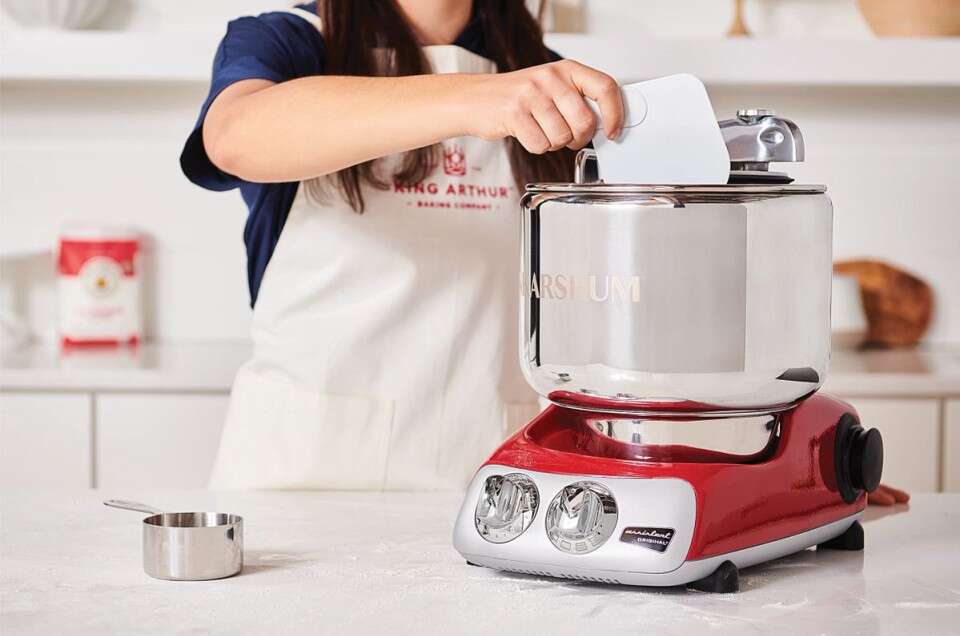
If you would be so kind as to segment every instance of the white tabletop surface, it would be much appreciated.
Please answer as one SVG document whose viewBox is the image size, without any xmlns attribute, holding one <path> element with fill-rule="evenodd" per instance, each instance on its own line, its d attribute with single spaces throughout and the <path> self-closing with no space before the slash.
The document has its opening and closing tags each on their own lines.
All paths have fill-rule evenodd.
<svg viewBox="0 0 960 636">
<path fill-rule="evenodd" d="M 109 493 L 89 491 L 75 494 L 3 494 L 0 542 L 3 634 L 223 633 L 244 634 L 482 634 L 486 636 L 643 633 L 656 634 L 772 633 L 783 634 L 960 634 L 960 495 L 920 495 L 907 507 L 868 510 L 865 553 L 807 551 L 741 572 L 741 593 L 720 595 L 673 589 L 631 588 L 508 574 L 467 566 L 451 546 L 451 527 L 461 499 L 458 494 L 390 493 Z M 151 579 L 141 571 L 139 514 L 106 508 L 99 503 L 106 496 L 138 497 L 165 509 L 217 509 L 245 516 L 246 566 L 235 578 L 206 582 L 170 582 Z"/>
</svg>

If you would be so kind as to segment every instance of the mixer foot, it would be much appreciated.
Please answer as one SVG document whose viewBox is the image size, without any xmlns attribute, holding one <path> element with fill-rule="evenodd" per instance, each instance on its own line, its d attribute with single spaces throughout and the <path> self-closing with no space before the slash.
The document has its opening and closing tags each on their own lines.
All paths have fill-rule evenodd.
<svg viewBox="0 0 960 636">
<path fill-rule="evenodd" d="M 705 577 L 687 584 L 688 588 L 700 591 L 718 593 L 733 593 L 739 591 L 739 572 L 737 566 L 730 561 L 724 561 L 714 572 Z"/>
<path fill-rule="evenodd" d="M 858 521 L 854 521 L 852 525 L 842 534 L 821 544 L 818 544 L 817 549 L 826 549 L 852 551 L 859 551 L 864 549 L 864 532 L 862 526 Z"/>
</svg>

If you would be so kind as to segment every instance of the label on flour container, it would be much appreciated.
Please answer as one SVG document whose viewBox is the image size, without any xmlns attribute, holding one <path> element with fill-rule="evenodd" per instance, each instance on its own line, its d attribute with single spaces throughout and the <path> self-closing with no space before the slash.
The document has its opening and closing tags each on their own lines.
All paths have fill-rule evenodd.
<svg viewBox="0 0 960 636">
<path fill-rule="evenodd" d="M 59 289 L 59 321 L 61 341 L 66 345 L 137 343 L 141 336 L 139 253 L 140 242 L 136 234 L 128 231 L 84 228 L 65 232 L 60 240 L 58 254 Z"/>
</svg>

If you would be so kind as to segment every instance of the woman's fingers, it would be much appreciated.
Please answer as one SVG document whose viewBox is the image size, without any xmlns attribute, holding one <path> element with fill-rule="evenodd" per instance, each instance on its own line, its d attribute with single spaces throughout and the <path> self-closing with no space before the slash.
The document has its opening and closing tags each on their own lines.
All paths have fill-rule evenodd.
<svg viewBox="0 0 960 636">
<path fill-rule="evenodd" d="M 895 498 L 881 487 L 874 491 L 868 494 L 868 503 L 872 505 L 890 506 L 897 502 Z"/>
<path fill-rule="evenodd" d="M 550 145 L 549 150 L 557 150 L 566 146 L 573 141 L 574 135 L 568 123 L 557 106 L 552 100 L 545 99 L 534 108 L 532 113 L 540 128 L 549 140 Z"/>
<path fill-rule="evenodd" d="M 880 487 L 885 493 L 890 495 L 894 498 L 896 503 L 907 503 L 910 499 L 910 494 L 904 491 L 881 483 Z"/>
<path fill-rule="evenodd" d="M 512 133 L 526 150 L 533 154 L 543 154 L 551 149 L 551 143 L 548 137 L 544 132 L 537 121 L 530 112 L 520 114 L 515 117 Z"/>
<path fill-rule="evenodd" d="M 624 122 L 624 108 L 622 94 L 618 83 L 610 76 L 600 71 L 575 62 L 567 62 L 570 69 L 570 78 L 581 94 L 596 101 L 600 109 L 604 130 L 610 140 L 616 138 L 619 134 Z"/>
<path fill-rule="evenodd" d="M 574 90 L 567 90 L 554 99 L 557 108 L 566 121 L 573 135 L 573 140 L 566 146 L 574 150 L 580 149 L 589 143 L 596 131 L 597 121 L 595 114 L 586 104 L 582 96 Z"/>
<path fill-rule="evenodd" d="M 911 497 L 907 492 L 882 484 L 873 492 L 868 494 L 868 502 L 871 504 L 889 506 L 898 503 L 907 503 Z"/>
<path fill-rule="evenodd" d="M 492 77 L 482 76 L 474 82 L 476 90 L 468 92 L 467 107 L 463 112 L 468 114 L 471 122 L 480 124 L 468 128 L 468 132 L 485 139 L 498 139 L 512 134 L 529 151 L 537 154 L 566 147 L 577 149 L 587 144 L 596 132 L 597 116 L 585 100 L 592 99 L 598 104 L 605 132 L 612 139 L 618 135 L 624 123 L 624 106 L 619 84 L 609 75 L 572 61 L 559 61 Z"/>
</svg>

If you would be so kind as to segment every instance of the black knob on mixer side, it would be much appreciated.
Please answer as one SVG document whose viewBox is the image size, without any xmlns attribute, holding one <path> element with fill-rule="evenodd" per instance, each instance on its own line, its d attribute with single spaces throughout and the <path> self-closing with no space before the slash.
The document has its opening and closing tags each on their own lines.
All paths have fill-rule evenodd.
<svg viewBox="0 0 960 636">
<path fill-rule="evenodd" d="M 852 503 L 864 491 L 871 492 L 879 486 L 883 464 L 883 448 L 882 437 L 877 429 L 865 430 L 851 413 L 842 415 L 836 426 L 835 451 L 834 459 L 838 491 L 845 502 Z"/>
<path fill-rule="evenodd" d="M 883 444 L 880 432 L 876 429 L 864 430 L 862 426 L 857 426 L 852 432 L 853 437 L 850 452 L 850 470 L 852 483 L 855 488 L 872 492 L 879 486 L 883 464 Z"/>
</svg>

